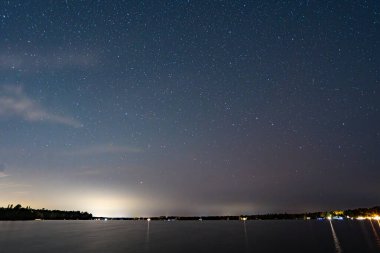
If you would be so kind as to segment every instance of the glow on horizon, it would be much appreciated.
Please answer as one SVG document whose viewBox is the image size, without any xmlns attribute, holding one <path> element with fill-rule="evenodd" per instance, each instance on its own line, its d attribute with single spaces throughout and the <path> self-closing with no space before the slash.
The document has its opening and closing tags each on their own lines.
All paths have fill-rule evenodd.
<svg viewBox="0 0 380 253">
<path fill-rule="evenodd" d="M 52 200 L 50 197 L 36 194 L 23 196 L 13 196 L 5 198 L 0 201 L 0 207 L 6 207 L 9 205 L 14 205 L 20 204 L 24 207 L 29 206 L 35 209 L 54 209 L 70 211 L 78 211 L 91 213 L 95 217 L 125 217 L 137 215 L 136 207 L 141 206 L 141 202 L 134 198 L 109 193 L 93 192 L 95 193 L 77 194 L 73 193 L 62 195 L 57 195 L 58 197 Z"/>
</svg>

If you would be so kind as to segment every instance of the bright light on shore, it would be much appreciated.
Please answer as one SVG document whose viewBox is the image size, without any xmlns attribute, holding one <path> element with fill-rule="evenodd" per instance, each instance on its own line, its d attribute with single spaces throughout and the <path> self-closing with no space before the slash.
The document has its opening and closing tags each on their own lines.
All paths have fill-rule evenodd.
<svg viewBox="0 0 380 253">
<path fill-rule="evenodd" d="M 376 215 L 377 216 L 360 216 L 355 219 L 359 220 L 380 220 L 380 216 Z"/>
</svg>

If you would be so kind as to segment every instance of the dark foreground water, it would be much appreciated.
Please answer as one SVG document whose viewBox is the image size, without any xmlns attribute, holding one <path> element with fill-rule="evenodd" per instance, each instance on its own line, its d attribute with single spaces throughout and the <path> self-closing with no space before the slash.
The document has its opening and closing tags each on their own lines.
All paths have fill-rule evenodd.
<svg viewBox="0 0 380 253">
<path fill-rule="evenodd" d="M 32 221 L 0 222 L 0 253 L 15 252 L 56 252 L 60 253 L 75 252 L 160 252 L 164 253 L 175 252 L 290 252 L 321 252 L 325 253 L 332 252 L 380 252 L 380 225 L 378 221 L 367 221 L 304 221 L 174 221 L 170 222 L 162 221 Z"/>
</svg>

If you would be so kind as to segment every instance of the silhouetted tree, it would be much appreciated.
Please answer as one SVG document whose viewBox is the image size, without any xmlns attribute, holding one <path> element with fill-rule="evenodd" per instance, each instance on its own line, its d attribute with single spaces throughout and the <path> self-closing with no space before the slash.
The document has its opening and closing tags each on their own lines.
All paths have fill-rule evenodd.
<svg viewBox="0 0 380 253">
<path fill-rule="evenodd" d="M 65 219 L 86 220 L 92 219 L 92 215 L 86 212 L 72 211 L 49 210 L 43 209 L 32 209 L 28 206 L 29 207 L 24 208 L 19 204 L 13 208 L 13 205 L 10 205 L 6 208 L 0 208 L 0 220 L 22 220 L 45 219 L 61 220 Z"/>
</svg>

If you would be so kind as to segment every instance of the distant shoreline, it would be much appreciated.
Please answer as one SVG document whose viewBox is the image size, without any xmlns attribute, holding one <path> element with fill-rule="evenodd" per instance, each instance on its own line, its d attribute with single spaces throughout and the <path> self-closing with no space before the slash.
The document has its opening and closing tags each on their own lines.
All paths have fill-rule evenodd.
<svg viewBox="0 0 380 253">
<path fill-rule="evenodd" d="M 244 221 L 249 220 L 325 220 L 323 219 L 332 220 L 349 220 L 356 219 L 360 220 L 367 219 L 373 219 L 380 220 L 380 206 L 376 206 L 369 208 L 362 208 L 343 210 L 345 211 L 339 210 L 321 212 L 303 213 L 290 214 L 288 213 L 272 213 L 268 214 L 246 215 L 217 216 L 166 216 L 144 217 L 122 217 L 118 218 L 112 217 L 93 217 L 94 220 L 145 220 L 152 221 L 159 220 L 170 221 L 203 220 L 240 220 Z"/>
<path fill-rule="evenodd" d="M 33 209 L 28 206 L 23 208 L 20 204 L 14 206 L 9 204 L 7 208 L 1 207 L 0 210 L 0 220 L 7 221 L 31 220 L 93 220 L 93 215 L 87 212 L 73 211 L 52 210 L 42 209 Z"/>
<path fill-rule="evenodd" d="M 0 221 L 35 220 L 128 220 L 165 221 L 169 221 L 214 220 L 239 220 L 243 221 L 252 220 L 331 220 L 351 220 L 355 219 L 360 220 L 369 219 L 380 220 L 380 206 L 377 206 L 369 208 L 362 208 L 343 210 L 339 210 L 319 212 L 299 213 L 294 214 L 286 213 L 271 213 L 267 214 L 245 215 L 215 216 L 165 216 L 143 217 L 95 217 L 90 213 L 86 212 L 74 211 L 48 210 L 44 209 L 33 209 L 29 207 L 23 207 L 20 205 L 9 205 L 5 208 L 0 206 Z"/>
</svg>

